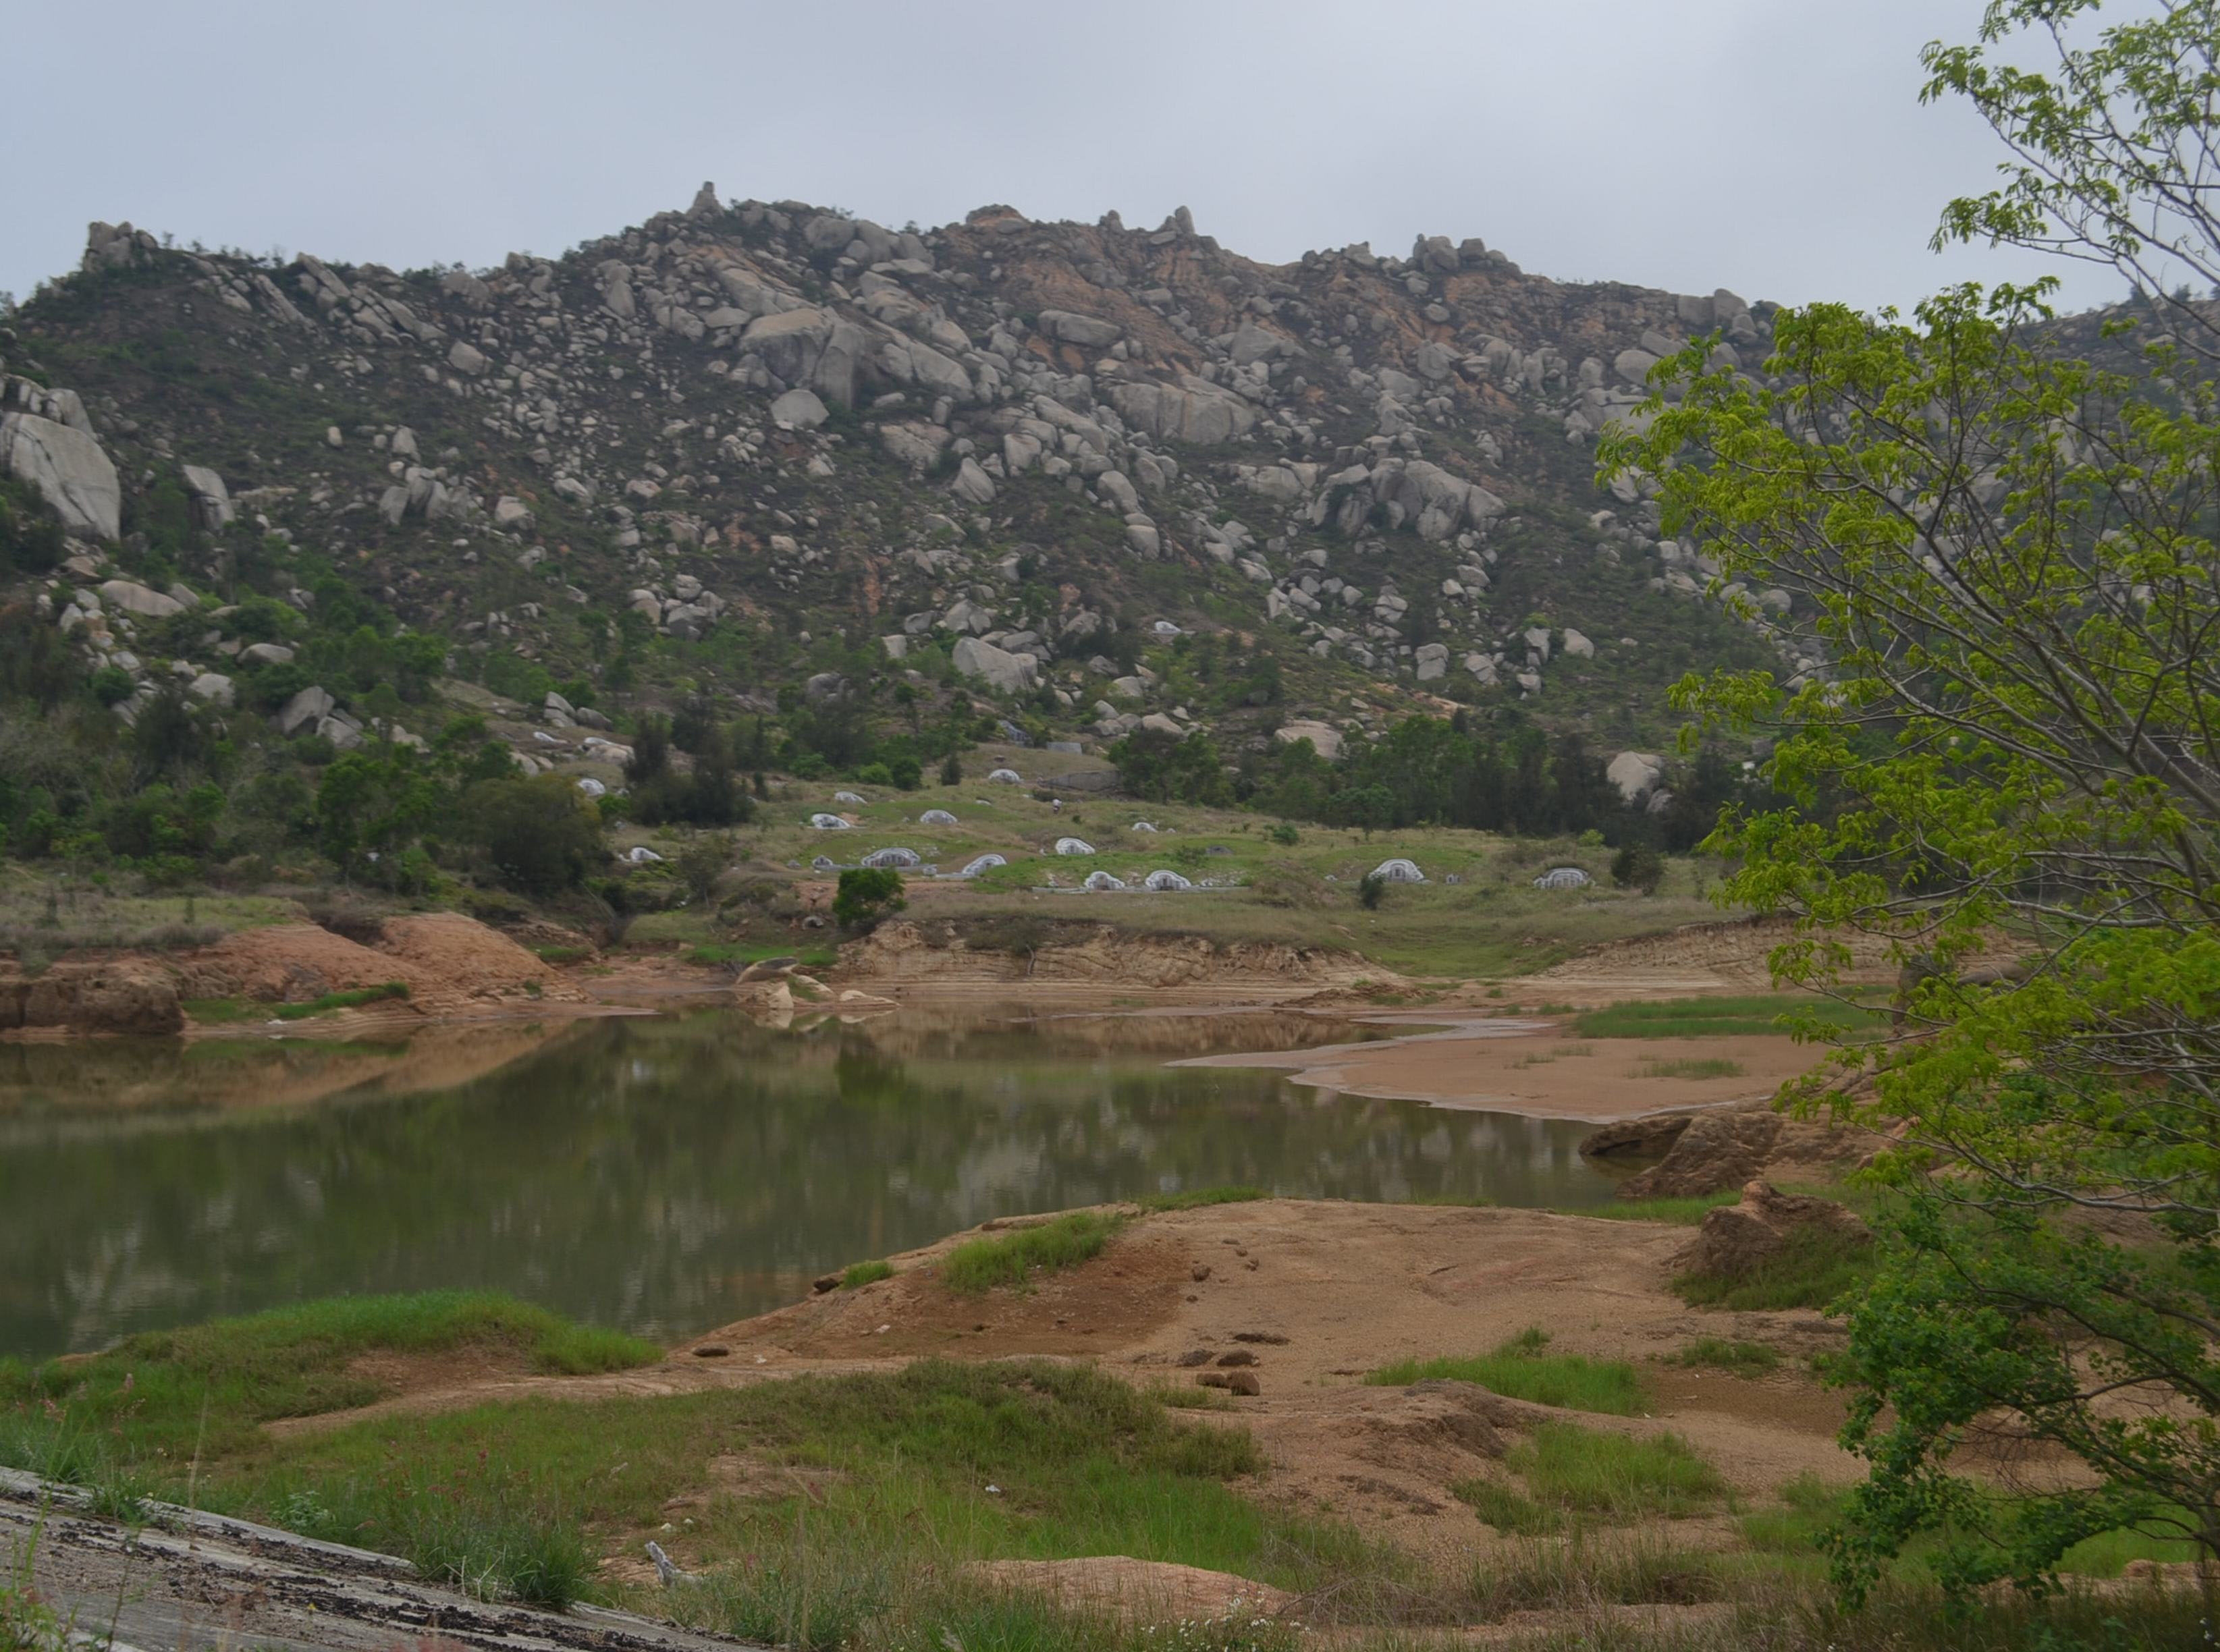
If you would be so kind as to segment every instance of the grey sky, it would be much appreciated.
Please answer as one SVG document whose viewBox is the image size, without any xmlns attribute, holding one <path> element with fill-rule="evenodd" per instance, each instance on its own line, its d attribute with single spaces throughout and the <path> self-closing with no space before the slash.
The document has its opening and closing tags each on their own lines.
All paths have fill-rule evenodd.
<svg viewBox="0 0 2220 1652">
<path fill-rule="evenodd" d="M 393 265 L 492 264 L 512 248 L 549 253 L 685 203 L 705 177 L 726 197 L 803 198 L 898 225 L 940 223 L 997 200 L 1038 218 L 1095 219 L 1107 208 L 1146 228 L 1183 203 L 1227 248 L 1270 261 L 1361 240 L 1400 253 L 1417 233 L 1479 236 L 1537 273 L 1764 298 L 1907 303 L 1951 279 L 2024 277 L 2037 265 L 1983 250 L 1936 257 L 1925 246 L 1943 200 L 1986 185 L 2000 151 L 1967 109 L 1918 106 L 1920 45 L 1971 34 L 1979 0 L 1181 0 L 996 3 L 498 0 L 386 0 L 372 8 L 251 0 L 0 0 L 8 97 L 0 111 L 0 288 L 18 293 L 76 265 L 89 219 L 121 220 L 201 242 Z M 2063 268 L 2073 303 L 2111 300 L 2121 284 Z"/>
</svg>

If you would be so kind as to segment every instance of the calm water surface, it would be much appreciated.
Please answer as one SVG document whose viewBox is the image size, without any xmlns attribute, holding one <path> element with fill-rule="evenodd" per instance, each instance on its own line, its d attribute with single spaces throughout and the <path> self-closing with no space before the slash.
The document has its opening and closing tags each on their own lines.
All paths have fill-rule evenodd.
<svg viewBox="0 0 2220 1652">
<path fill-rule="evenodd" d="M 1506 1205 L 1580 1206 L 1607 1200 L 1613 1184 L 1576 1156 L 1586 1125 L 1335 1095 L 1260 1070 L 1168 1069 L 1165 1061 L 1216 1051 L 1293 1048 L 1369 1036 L 1366 1030 L 1282 1013 L 936 1023 L 914 1013 L 783 1032 L 712 1011 L 552 1025 L 439 1029 L 395 1045 L 134 1041 L 74 1045 L 0 1044 L 0 1355 L 36 1356 L 103 1346 L 122 1335 L 324 1294 L 452 1287 L 499 1287 L 584 1318 L 670 1340 L 794 1300 L 824 1270 L 920 1244 L 991 1217 L 1237 1181 L 1291 1195 L 1377 1200 L 1481 1195 Z"/>
</svg>

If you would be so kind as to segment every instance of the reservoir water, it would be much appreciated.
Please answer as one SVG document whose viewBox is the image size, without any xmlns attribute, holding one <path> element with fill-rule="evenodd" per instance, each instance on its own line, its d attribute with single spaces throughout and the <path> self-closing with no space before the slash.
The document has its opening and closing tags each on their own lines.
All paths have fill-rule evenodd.
<svg viewBox="0 0 2220 1652">
<path fill-rule="evenodd" d="M 1378 1030 L 1284 1013 L 1025 1019 L 1020 1011 L 937 1020 L 917 1012 L 783 1031 L 716 1010 L 647 1017 L 433 1028 L 392 1044 L 257 1040 L 0 1044 L 0 1356 L 38 1357 L 103 1346 L 123 1335 L 332 1294 L 466 1287 L 503 1289 L 583 1318 L 668 1341 L 797 1299 L 826 1269 L 911 1248 L 991 1217 L 1238 1182 L 1295 1196 L 1378 1200 L 1453 1199 L 1575 1208 L 1607 1201 L 1614 1184 L 1576 1154 L 1586 1125 L 1338 1095 L 1259 1069 L 1168 1068 L 1185 1056 L 1307 1046 L 1381 1035 Z"/>
</svg>

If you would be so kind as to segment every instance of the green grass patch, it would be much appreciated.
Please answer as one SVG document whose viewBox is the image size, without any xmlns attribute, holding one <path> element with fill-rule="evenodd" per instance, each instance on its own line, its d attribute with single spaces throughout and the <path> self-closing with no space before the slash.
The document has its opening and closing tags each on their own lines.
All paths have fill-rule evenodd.
<svg viewBox="0 0 2220 1652">
<path fill-rule="evenodd" d="M 0 1461 L 65 1481 L 84 1483 L 114 1466 L 144 1465 L 156 1471 L 189 1461 L 196 1451 L 221 1455 L 252 1447 L 262 1422 L 343 1410 L 371 1403 L 385 1393 L 377 1382 L 347 1368 L 359 1356 L 376 1351 L 427 1353 L 473 1346 L 515 1350 L 543 1370 L 579 1374 L 626 1368 L 660 1358 L 655 1345 L 620 1333 L 578 1325 L 542 1308 L 487 1292 L 331 1298 L 174 1331 L 141 1333 L 90 1359 L 33 1365 L 0 1362 Z"/>
<path fill-rule="evenodd" d="M 1531 1328 L 1486 1355 L 1402 1360 L 1369 1372 L 1364 1381 L 1375 1386 L 1406 1386 L 1419 1381 L 1442 1380 L 1469 1381 L 1508 1397 L 1554 1406 L 1616 1415 L 1636 1415 L 1646 1403 L 1643 1386 L 1633 1366 L 1624 1361 L 1593 1360 L 1580 1355 L 1552 1355 L 1546 1351 L 1550 1336 L 1538 1328 Z"/>
<path fill-rule="evenodd" d="M 1747 1070 L 1742 1063 L 1730 1058 L 1713 1057 L 1673 1060 L 1655 1059 L 1645 1062 L 1634 1075 L 1647 1078 L 1694 1080 L 1708 1080 L 1744 1076 Z"/>
<path fill-rule="evenodd" d="M 798 1601 L 809 1579 L 868 1598 L 870 1571 L 899 1580 L 974 1559 L 1120 1554 L 1232 1571 L 1296 1589 L 1397 1564 L 1341 1526 L 1263 1508 L 1228 1484 L 1265 1466 L 1245 1431 L 1182 1420 L 1143 1391 L 1090 1368 L 1038 1362 L 963 1363 L 926 1360 L 893 1372 L 791 1380 L 649 1400 L 520 1400 L 430 1416 L 367 1418 L 214 1474 L 210 1498 L 280 1522 L 305 1515 L 319 1534 L 415 1556 L 442 1531 L 586 1530 L 632 1552 L 662 1527 L 670 1497 L 714 1487 L 720 1457 L 795 1471 L 792 1493 L 708 1499 L 683 1541 L 663 1536 L 691 1570 L 736 1562 L 756 1602 Z"/>
<path fill-rule="evenodd" d="M 702 967 L 745 965 L 773 957 L 795 957 L 799 969 L 814 969 L 832 967 L 838 959 L 832 947 L 819 946 L 796 950 L 775 943 L 754 942 L 707 943 L 691 946 L 682 954 L 683 962 Z"/>
<path fill-rule="evenodd" d="M 1805 1474 L 1780 1487 L 1778 1504 L 1743 1513 L 1736 1523 L 1744 1545 L 1790 1575 L 1817 1586 L 1825 1580 L 1830 1555 L 1827 1540 L 1847 1517 L 1850 1488 Z M 2113 1578 L 2133 1561 L 2191 1562 L 2198 1558 L 2195 1543 L 2168 1530 L 2161 1519 L 2150 1530 L 2123 1528 L 2093 1536 L 2066 1551 L 2058 1570 L 2067 1577 Z M 1949 1534 L 1930 1531 L 1915 1535 L 1886 1571 L 1886 1580 L 1899 1588 L 1931 1584 L 1934 1575 L 1930 1562 L 1950 1541 Z M 2011 1499 L 1998 1493 L 1988 1499 L 1994 1518 L 2006 1517 Z"/>
<path fill-rule="evenodd" d="M 405 982 L 393 982 L 373 986 L 326 994 L 315 1000 L 300 1003 L 273 1004 L 268 1007 L 269 1018 L 286 1021 L 302 1019 L 346 1008 L 352 1008 L 383 1001 L 408 998 L 410 989 Z"/>
<path fill-rule="evenodd" d="M 1158 1213 L 1184 1210 L 1234 1203 L 1256 1201 L 1270 1198 L 1272 1194 L 1265 1189 L 1244 1185 L 1225 1185 L 1175 1193 L 1148 1195 L 1136 1201 L 1146 1211 Z"/>
<path fill-rule="evenodd" d="M 212 998 L 182 1000 L 181 1007 L 190 1020 L 208 1025 L 234 1024 L 253 1019 L 267 1019 L 268 1006 L 235 998 Z"/>
<path fill-rule="evenodd" d="M 1075 1267 L 1098 1256 L 1123 1223 L 1119 1218 L 1082 1210 L 1063 1214 L 1039 1225 L 970 1241 L 951 1251 L 940 1268 L 944 1282 L 951 1289 L 964 1294 L 979 1294 L 999 1287 L 1020 1291 L 1029 1289 L 1035 1275 Z"/>
<path fill-rule="evenodd" d="M 842 1272 L 839 1288 L 852 1289 L 892 1277 L 895 1272 L 891 1264 L 882 1259 L 852 1263 Z"/>
<path fill-rule="evenodd" d="M 1616 1200 L 1606 1205 L 1559 1213 L 1607 1219 L 1642 1220 L 1683 1225 L 1698 1225 L 1711 1210 L 1740 1202 L 1739 1189 L 1702 1195 Z"/>
<path fill-rule="evenodd" d="M 1595 1521 L 1618 1523 L 1647 1518 L 1685 1518 L 1707 1512 L 1725 1494 L 1725 1484 L 1715 1469 L 1675 1434 L 1638 1438 L 1563 1422 L 1537 1426 L 1529 1441 L 1505 1456 L 1505 1467 L 1518 1476 L 1524 1489 L 1493 1479 L 1462 1481 L 1451 1490 L 1499 1530 L 1511 1535 L 1541 1536 Z"/>
<path fill-rule="evenodd" d="M 1783 1018 L 1800 1013 L 1816 1014 L 1823 1024 L 1849 1032 L 1868 1031 L 1886 1025 L 1885 1013 L 1860 1006 L 1846 1006 L 1805 994 L 1765 994 L 1749 996 L 1624 1001 L 1578 1014 L 1574 1029 L 1582 1038 L 1650 1038 L 1743 1036 L 1780 1033 L 1787 1030 Z"/>
<path fill-rule="evenodd" d="M 1839 1237 L 1809 1228 L 1794 1231 L 1777 1254 L 1743 1274 L 1728 1278 L 1689 1273 L 1674 1277 L 1673 1289 L 1690 1306 L 1745 1312 L 1824 1307 L 1872 1279 L 1874 1269 L 1874 1247 L 1869 1244 L 1846 1245 Z"/>
<path fill-rule="evenodd" d="M 532 948 L 534 954 L 543 962 L 556 965 L 568 965 L 593 957 L 595 951 L 591 946 L 546 945 Z"/>
<path fill-rule="evenodd" d="M 1653 1605 L 1687 1605 L 1718 1600 L 1729 1593 L 1728 1569 L 1718 1556 L 1682 1550 L 1649 1536 L 1615 1534 L 1609 1541 L 1591 1541 L 1576 1527 L 1568 1540 L 1527 1543 L 1476 1568 L 1470 1587 L 1475 1616 L 1489 1622 L 1518 1611 L 1586 1612 L 1616 1606 Z M 1509 1536 L 1538 1535 L 1490 1520 Z M 1601 1644 L 1583 1636 L 1576 1643 L 1583 1649 Z M 1675 1652 L 1694 1652 L 1674 1638 Z M 1607 1644 L 1637 1646 L 1613 1639 Z"/>
<path fill-rule="evenodd" d="M 1776 1370 L 1781 1362 L 1779 1354 L 1763 1345 L 1745 1341 L 1708 1337 L 1695 1339 L 1674 1357 L 1676 1363 L 1691 1368 L 1713 1368 L 1727 1370 L 1738 1376 L 1758 1377 Z"/>
</svg>

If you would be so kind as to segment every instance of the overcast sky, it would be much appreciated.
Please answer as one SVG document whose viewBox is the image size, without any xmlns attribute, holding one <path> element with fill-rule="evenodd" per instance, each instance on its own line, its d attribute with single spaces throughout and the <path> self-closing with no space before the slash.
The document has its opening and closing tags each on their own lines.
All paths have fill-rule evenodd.
<svg viewBox="0 0 2220 1652">
<path fill-rule="evenodd" d="M 2025 276 L 2030 264 L 1985 250 L 1936 256 L 1925 246 L 1944 199 L 1986 186 L 2000 151 L 1969 109 L 1918 103 L 1922 44 L 1970 36 L 1980 0 L 1091 0 L 1091 3 L 755 0 L 384 0 L 371 7 L 246 0 L 0 0 L 7 96 L 0 106 L 0 289 L 18 294 L 77 265 L 88 220 L 125 221 L 186 240 L 405 266 L 494 264 L 513 248 L 548 254 L 686 203 L 705 178 L 724 196 L 833 203 L 892 226 L 938 224 L 997 201 L 1038 218 L 1095 219 L 1108 208 L 1149 228 L 1180 203 L 1227 248 L 1268 261 L 1358 240 L 1402 253 L 1418 233 L 1481 237 L 1534 272 L 1761 298 L 1906 304 L 1951 279 Z M 2105 273 L 2075 279 L 2070 302 L 2110 301 L 2122 284 Z"/>
</svg>

